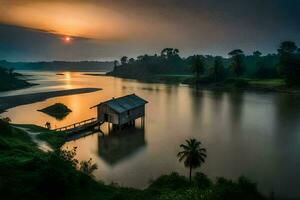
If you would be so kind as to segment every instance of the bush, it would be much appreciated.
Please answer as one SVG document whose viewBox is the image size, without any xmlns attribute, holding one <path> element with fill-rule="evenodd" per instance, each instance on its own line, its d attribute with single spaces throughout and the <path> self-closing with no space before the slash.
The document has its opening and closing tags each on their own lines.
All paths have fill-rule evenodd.
<svg viewBox="0 0 300 200">
<path fill-rule="evenodd" d="M 241 189 L 246 192 L 256 194 L 258 194 L 257 185 L 255 182 L 253 182 L 249 179 L 246 177 L 242 176 L 238 179 L 238 183 Z"/>
<path fill-rule="evenodd" d="M 239 79 L 235 82 L 234 86 L 239 88 L 243 88 L 248 86 L 249 85 L 248 81 L 242 79 Z"/>
<path fill-rule="evenodd" d="M 186 177 L 182 176 L 175 172 L 174 172 L 169 175 L 164 175 L 160 177 L 150 184 L 149 188 L 166 189 L 175 190 L 189 187 L 190 186 L 189 182 Z"/>
<path fill-rule="evenodd" d="M 0 120 L 0 131 L 1 129 L 0 134 L 7 135 L 11 132 L 11 128 L 8 121 L 1 119 Z"/>
<path fill-rule="evenodd" d="M 212 185 L 212 181 L 204 174 L 199 172 L 197 172 L 194 177 L 193 180 L 194 178 L 194 182 L 196 186 L 200 189 L 206 189 Z"/>
<path fill-rule="evenodd" d="M 226 80 L 225 83 L 227 85 L 231 85 L 238 88 L 243 88 L 248 86 L 249 84 L 247 80 L 243 79 L 230 78 Z"/>
</svg>

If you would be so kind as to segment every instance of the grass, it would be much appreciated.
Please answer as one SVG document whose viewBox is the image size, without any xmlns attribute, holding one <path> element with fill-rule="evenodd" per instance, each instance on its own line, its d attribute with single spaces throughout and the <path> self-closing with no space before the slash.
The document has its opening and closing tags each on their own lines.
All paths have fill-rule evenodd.
<svg viewBox="0 0 300 200">
<path fill-rule="evenodd" d="M 195 76 L 192 74 L 160 74 L 162 75 L 157 75 L 155 76 L 164 77 L 185 77 L 189 78 Z"/>
<path fill-rule="evenodd" d="M 261 86 L 276 87 L 285 86 L 285 81 L 282 79 L 248 79 L 248 81 L 250 85 Z"/>
<path fill-rule="evenodd" d="M 46 131 L 48 132 L 43 132 L 38 135 L 37 136 L 38 139 L 45 141 L 54 149 L 58 149 L 59 148 L 65 143 L 67 136 L 68 135 L 64 132 L 50 131 Z"/>
<path fill-rule="evenodd" d="M 284 79 L 264 79 L 246 78 L 229 78 L 223 82 L 227 84 L 242 82 L 247 83 L 248 86 L 261 87 L 271 88 L 282 87 L 286 85 Z M 193 74 L 163 74 L 161 75 L 156 75 L 157 78 L 168 82 L 179 83 L 184 83 L 195 84 L 194 78 L 195 79 Z M 213 80 L 209 81 L 213 84 L 214 84 Z M 199 81 L 201 82 L 200 85 L 203 81 Z M 207 81 L 204 82 L 207 84 Z"/>
<path fill-rule="evenodd" d="M 34 132 L 38 132 L 37 139 L 47 142 L 53 149 L 58 149 L 65 143 L 67 136 L 68 135 L 64 132 L 61 132 L 53 131 L 46 129 L 46 128 L 35 125 L 29 124 L 17 124 L 13 125 L 16 126 L 28 129 L 30 131 Z"/>
<path fill-rule="evenodd" d="M 96 181 L 76 169 L 73 158 L 70 154 L 58 150 L 46 153 L 39 150 L 37 146 L 25 132 L 19 129 L 12 127 L 7 123 L 0 120 L 0 188 L 1 198 L 6 199 L 81 199 L 122 200 L 138 200 L 142 199 L 153 200 L 195 200 L 219 200 L 228 199 L 235 200 L 240 199 L 255 200 L 266 199 L 257 191 L 256 184 L 243 177 L 236 181 L 233 181 L 222 178 L 212 181 L 203 174 L 197 173 L 194 177 L 192 184 L 190 184 L 187 178 L 176 173 L 172 173 L 169 175 L 164 175 L 153 181 L 150 186 L 143 190 L 121 187 L 114 185 L 106 185 L 101 182 Z M 43 136 L 49 139 L 50 135 L 57 137 L 57 133 L 52 133 L 46 129 L 33 125 L 14 125 L 36 131 L 41 131 Z"/>
<path fill-rule="evenodd" d="M 181 83 L 185 81 L 185 80 L 193 77 L 193 75 L 189 74 L 161 74 L 159 75 L 154 75 L 153 79 L 154 81 L 157 80 L 162 81 L 168 83 Z"/>
<path fill-rule="evenodd" d="M 108 186 L 95 181 L 88 176 L 76 170 L 71 162 L 62 158 L 56 151 L 52 153 L 45 153 L 38 149 L 36 144 L 32 141 L 30 136 L 25 132 L 11 126 L 7 123 L 0 120 L 0 188 L 1 198 L 6 199 L 101 199 L 105 200 L 114 199 L 133 199 L 140 194 L 138 190 Z M 31 125 L 16 125 L 36 131 L 47 131 L 41 127 Z M 135 199 L 141 199 L 141 196 Z M 121 198 L 114 198 L 119 196 Z"/>
</svg>

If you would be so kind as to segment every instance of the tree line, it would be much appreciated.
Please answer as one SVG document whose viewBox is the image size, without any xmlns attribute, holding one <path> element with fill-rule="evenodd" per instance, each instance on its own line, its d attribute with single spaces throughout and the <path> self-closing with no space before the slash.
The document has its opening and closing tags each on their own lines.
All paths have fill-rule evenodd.
<svg viewBox="0 0 300 200">
<path fill-rule="evenodd" d="M 285 41 L 280 44 L 276 54 L 270 54 L 264 55 L 259 51 L 254 51 L 252 55 L 247 55 L 240 49 L 234 49 L 228 53 L 228 59 L 221 56 L 201 55 L 195 55 L 184 58 L 180 57 L 178 49 L 170 48 L 163 49 L 160 54 L 149 55 L 147 54 L 139 56 L 135 59 L 124 56 L 118 61 L 114 61 L 114 70 L 112 74 L 134 78 L 158 74 L 194 74 L 196 79 L 208 79 L 216 82 L 224 80 L 230 77 L 238 77 L 264 79 L 279 78 L 284 78 L 288 85 L 296 85 L 300 84 L 299 76 L 300 74 L 300 53 L 299 49 L 295 43 L 291 41 Z"/>
</svg>

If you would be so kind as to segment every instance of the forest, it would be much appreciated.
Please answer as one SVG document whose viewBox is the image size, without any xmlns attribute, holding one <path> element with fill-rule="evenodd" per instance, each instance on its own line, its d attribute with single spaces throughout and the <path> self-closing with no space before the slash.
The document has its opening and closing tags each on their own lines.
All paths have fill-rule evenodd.
<svg viewBox="0 0 300 200">
<path fill-rule="evenodd" d="M 227 59 L 221 56 L 203 55 L 193 55 L 186 58 L 180 57 L 178 49 L 170 48 L 163 49 L 160 54 L 148 55 L 143 55 L 139 56 L 135 59 L 124 56 L 118 61 L 114 61 L 114 70 L 108 74 L 125 78 L 141 79 L 142 80 L 152 79 L 158 75 L 166 76 L 176 76 L 189 75 L 193 76 L 192 78 L 180 79 L 182 82 L 197 84 L 221 82 L 232 78 L 261 80 L 282 79 L 287 86 L 292 86 L 299 85 L 300 65 L 300 53 L 299 49 L 295 43 L 291 41 L 285 41 L 280 44 L 276 54 L 270 54 L 264 55 L 258 50 L 254 51 L 252 55 L 247 55 L 240 49 L 235 49 L 229 52 Z"/>
</svg>

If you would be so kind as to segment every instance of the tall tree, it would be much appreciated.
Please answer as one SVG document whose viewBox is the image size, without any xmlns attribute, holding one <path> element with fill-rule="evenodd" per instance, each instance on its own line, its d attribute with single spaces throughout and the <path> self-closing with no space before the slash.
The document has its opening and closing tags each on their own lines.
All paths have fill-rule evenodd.
<svg viewBox="0 0 300 200">
<path fill-rule="evenodd" d="M 214 73 L 215 81 L 218 81 L 223 79 L 224 77 L 224 69 L 223 58 L 220 56 L 216 56 L 214 60 L 213 73 Z"/>
<path fill-rule="evenodd" d="M 274 77 L 274 71 L 267 65 L 272 65 L 266 61 L 266 57 L 261 57 L 262 53 L 259 51 L 254 51 L 253 54 L 255 65 L 255 70 L 256 68 L 255 75 L 258 78 L 269 78 Z"/>
<path fill-rule="evenodd" d="M 169 59 L 175 56 L 178 56 L 179 52 L 179 50 L 175 48 L 176 49 L 172 48 L 164 48 L 161 52 L 161 57 L 166 58 L 164 59 Z"/>
<path fill-rule="evenodd" d="M 130 58 L 128 61 L 129 64 L 133 64 L 135 62 L 134 58 Z"/>
<path fill-rule="evenodd" d="M 196 55 L 198 56 L 194 56 L 192 64 L 192 70 L 195 74 L 197 79 L 199 79 L 202 74 L 203 76 L 205 69 L 205 63 L 203 58 L 201 57 L 203 56 Z"/>
<path fill-rule="evenodd" d="M 231 56 L 231 61 L 232 59 L 231 66 L 236 76 L 238 76 L 238 77 L 242 75 L 244 71 L 244 56 L 245 58 L 244 52 L 240 49 L 236 49 L 228 53 L 229 56 Z"/>
<path fill-rule="evenodd" d="M 279 60 L 279 65 L 281 74 L 284 76 L 286 83 L 290 85 L 299 84 L 300 82 L 299 78 L 300 74 L 300 65 L 299 60 L 298 49 L 295 43 L 291 41 L 285 41 L 280 44 L 279 50 L 278 48 Z"/>
<path fill-rule="evenodd" d="M 122 65 L 125 65 L 127 62 L 128 57 L 127 56 L 123 56 L 120 60 Z"/>
<path fill-rule="evenodd" d="M 191 184 L 192 170 L 193 169 L 200 167 L 205 161 L 206 156 L 207 158 L 206 149 L 201 147 L 201 142 L 196 140 L 197 139 L 188 139 L 190 140 L 186 140 L 186 144 L 181 144 L 180 146 L 183 150 L 177 154 L 177 156 L 180 162 L 184 161 L 184 165 L 189 168 L 190 172 L 189 173 L 189 178 Z"/>
<path fill-rule="evenodd" d="M 114 60 L 114 68 L 115 70 L 118 65 L 120 63 L 116 60 Z"/>
<path fill-rule="evenodd" d="M 258 51 L 254 51 L 253 54 L 253 56 L 256 58 L 260 57 L 262 54 L 261 52 L 257 50 Z"/>
</svg>

